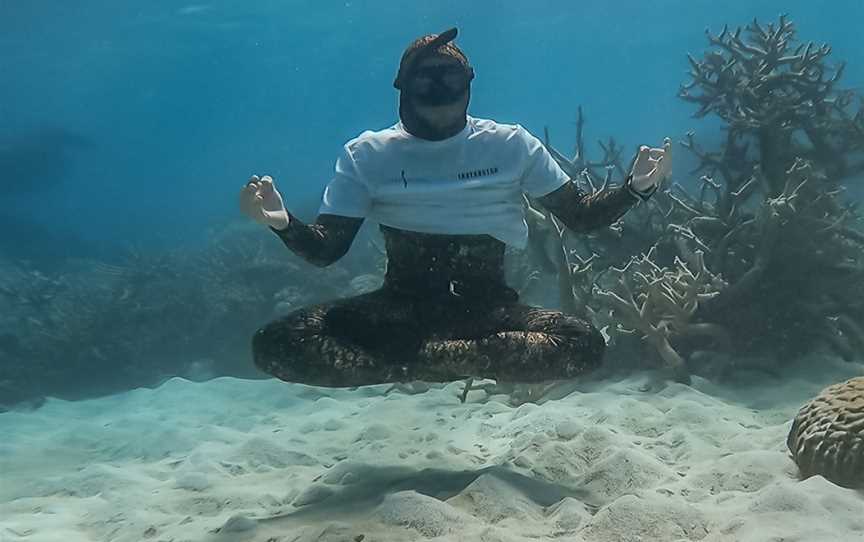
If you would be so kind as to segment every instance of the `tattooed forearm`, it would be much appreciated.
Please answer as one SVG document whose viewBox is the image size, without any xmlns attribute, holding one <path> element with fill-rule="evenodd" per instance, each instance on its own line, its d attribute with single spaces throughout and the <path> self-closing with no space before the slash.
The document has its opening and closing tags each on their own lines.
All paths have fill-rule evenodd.
<svg viewBox="0 0 864 542">
<path fill-rule="evenodd" d="M 599 191 L 589 195 L 571 181 L 549 194 L 536 200 L 552 213 L 570 229 L 576 232 L 585 232 L 601 228 L 610 225 L 622 217 L 639 199 L 627 185 Z"/>
<path fill-rule="evenodd" d="M 363 222 L 362 218 L 345 217 L 341 216 L 322 214 L 317 217 L 315 223 L 307 225 L 292 215 L 288 227 L 283 230 L 278 230 L 271 228 L 280 238 L 287 247 L 313 265 L 323 267 L 331 264 L 343 256 L 349 248 Z"/>
</svg>

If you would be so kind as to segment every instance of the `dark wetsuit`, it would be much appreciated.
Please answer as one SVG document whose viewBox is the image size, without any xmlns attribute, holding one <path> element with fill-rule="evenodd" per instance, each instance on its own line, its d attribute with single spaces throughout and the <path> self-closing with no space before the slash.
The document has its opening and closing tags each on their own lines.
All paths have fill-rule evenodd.
<svg viewBox="0 0 864 542">
<path fill-rule="evenodd" d="M 374 292 L 298 310 L 261 328 L 253 338 L 254 361 L 260 369 L 285 381 L 325 386 L 342 387 L 415 380 L 447 381 L 468 377 L 492 378 L 512 382 L 529 382 L 574 377 L 599 366 L 606 346 L 603 337 L 591 323 L 578 317 L 518 303 L 518 294 L 504 283 L 504 243 L 488 235 L 445 235 L 418 233 L 381 226 L 389 262 L 383 287 Z M 628 185 L 588 196 L 571 181 L 538 201 L 573 231 L 582 232 L 606 226 L 620 218 L 639 198 Z M 348 249 L 364 219 L 321 214 L 313 225 L 305 225 L 292 216 L 289 228 L 276 232 L 288 248 L 315 265 L 326 266 L 340 258 Z"/>
</svg>

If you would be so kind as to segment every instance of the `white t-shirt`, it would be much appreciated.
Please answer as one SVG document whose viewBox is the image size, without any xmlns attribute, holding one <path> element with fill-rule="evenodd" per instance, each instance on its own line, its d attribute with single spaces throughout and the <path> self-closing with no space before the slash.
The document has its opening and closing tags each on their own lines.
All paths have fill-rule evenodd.
<svg viewBox="0 0 864 542">
<path fill-rule="evenodd" d="M 519 248 L 526 246 L 528 231 L 523 209 L 522 192 L 537 198 L 558 189 L 569 179 L 537 138 L 519 125 L 500 124 L 490 120 L 468 117 L 468 122 L 460 133 L 441 141 L 423 140 L 408 133 L 400 123 L 380 131 L 367 131 L 347 143 L 336 163 L 335 176 L 326 187 L 319 213 L 364 218 L 391 227 L 418 232 L 444 234 L 487 234 Z"/>
</svg>

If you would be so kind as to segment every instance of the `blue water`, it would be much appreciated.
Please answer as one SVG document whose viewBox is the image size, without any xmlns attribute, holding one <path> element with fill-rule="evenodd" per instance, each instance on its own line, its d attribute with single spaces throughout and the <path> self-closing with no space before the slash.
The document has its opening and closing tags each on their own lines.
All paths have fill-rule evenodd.
<svg viewBox="0 0 864 542">
<path fill-rule="evenodd" d="M 706 149 L 717 149 L 724 136 L 718 120 L 692 118 L 696 108 L 676 96 L 688 73 L 687 52 L 700 59 L 709 48 L 704 31 L 746 25 L 755 18 L 765 26 L 786 12 L 797 27 L 799 40 L 832 45 L 831 62 L 849 61 L 842 85 L 864 95 L 864 1 L 550 0 L 339 0 L 0 0 L 0 540 L 173 540 L 252 540 L 296 540 L 291 521 L 251 521 L 292 510 L 348 524 L 379 497 L 388 499 L 375 513 L 397 527 L 436 523 L 457 532 L 462 522 L 445 510 L 487 506 L 486 514 L 518 512 L 530 520 L 499 524 L 507 540 L 563 539 L 579 522 L 580 540 L 682 540 L 713 531 L 711 540 L 861 540 L 863 495 L 814 477 L 800 484 L 784 444 L 792 416 L 824 386 L 862 373 L 861 282 L 854 242 L 861 227 L 839 211 L 787 221 L 782 257 L 761 264 L 773 227 L 710 246 L 708 258 L 735 272 L 751 296 L 696 322 L 701 330 L 745 335 L 702 345 L 682 331 L 672 341 L 695 370 L 693 388 L 667 381 L 651 341 L 628 341 L 612 321 L 608 379 L 545 390 L 545 404 L 516 406 L 539 396 L 495 387 L 464 394 L 461 382 L 423 392 L 423 384 L 342 391 L 258 380 L 249 342 L 256 329 L 287 312 L 351 294 L 378 280 L 383 260 L 362 236 L 347 260 L 323 270 L 299 262 L 271 233 L 241 215 L 237 193 L 251 174 L 273 175 L 291 212 L 312 221 L 342 145 L 366 129 L 379 129 L 397 122 L 397 92 L 392 85 L 402 51 L 415 37 L 457 26 L 459 44 L 475 68 L 470 114 L 520 124 L 572 155 L 577 106 L 585 110 L 588 152 L 599 158 L 596 140 L 614 137 L 632 153 L 639 144 L 659 144 L 667 135 L 676 141 L 674 180 L 694 184 L 693 159 L 677 143 L 692 129 Z M 555 278 L 526 260 L 521 270 L 532 304 L 563 305 Z M 654 232 L 650 227 L 629 238 L 597 237 L 615 243 L 594 269 L 620 258 Z M 864 177 L 839 181 L 864 201 Z M 472 477 L 491 472 L 502 478 L 476 491 Z M 838 416 L 829 411 L 830 437 L 839 443 Z M 849 225 L 845 240 L 817 234 Z M 608 320 L 607 304 L 590 314 L 601 324 Z M 559 513 L 550 506 L 573 490 Z M 625 311 L 610 313 L 628 328 Z M 450 491 L 463 502 L 440 502 Z M 363 540 L 353 530 L 339 540 Z"/>
<path fill-rule="evenodd" d="M 584 106 L 588 141 L 613 135 L 626 145 L 658 142 L 665 134 L 679 139 L 689 128 L 706 131 L 707 123 L 690 118 L 694 108 L 675 97 L 679 84 L 686 80 L 686 52 L 699 54 L 707 48 L 704 30 L 747 24 L 754 17 L 767 24 L 785 11 L 797 25 L 800 39 L 831 43 L 835 60 L 849 59 L 846 86 L 861 86 L 864 81 L 864 53 L 859 42 L 864 1 L 833 1 L 830 8 L 807 1 L 714 2 L 689 0 L 633 1 L 439 1 L 435 2 L 357 1 L 284 1 L 120 2 L 112 0 L 0 0 L 0 152 L 24 147 L 32 151 L 5 161 L 0 176 L 0 191 L 6 235 L 27 235 L 22 223 L 48 232 L 42 252 L 50 255 L 52 234 L 66 240 L 112 246 L 127 243 L 169 245 L 200 240 L 207 229 L 241 219 L 236 208 L 236 191 L 251 173 L 272 174 L 286 194 L 288 206 L 303 218 L 311 220 L 341 144 L 364 129 L 385 127 L 396 121 L 397 94 L 391 85 L 402 49 L 416 36 L 459 26 L 458 44 L 466 51 L 477 72 L 470 112 L 476 116 L 521 123 L 539 136 L 548 125 L 555 145 L 567 152 L 572 144 L 576 105 Z"/>
</svg>

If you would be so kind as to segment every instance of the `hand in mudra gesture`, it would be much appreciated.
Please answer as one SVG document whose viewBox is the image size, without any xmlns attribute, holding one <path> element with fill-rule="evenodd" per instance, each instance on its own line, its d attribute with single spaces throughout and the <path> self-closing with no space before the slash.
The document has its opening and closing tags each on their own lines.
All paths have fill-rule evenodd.
<svg viewBox="0 0 864 542">
<path fill-rule="evenodd" d="M 242 212 L 257 222 L 280 230 L 286 228 L 289 222 L 289 216 L 286 210 L 281 195 L 276 188 L 272 178 L 268 176 L 259 177 L 254 174 L 240 191 L 240 206 Z"/>
<path fill-rule="evenodd" d="M 638 192 L 650 192 L 663 180 L 671 174 L 672 164 L 671 139 L 666 137 L 662 148 L 650 148 L 644 145 L 640 148 L 631 172 L 632 176 L 631 186 Z"/>
</svg>

